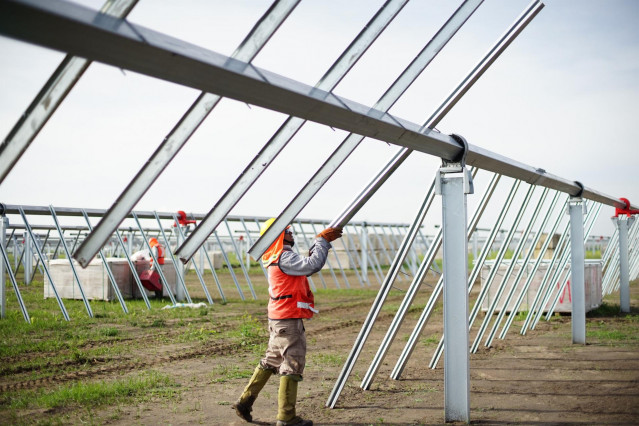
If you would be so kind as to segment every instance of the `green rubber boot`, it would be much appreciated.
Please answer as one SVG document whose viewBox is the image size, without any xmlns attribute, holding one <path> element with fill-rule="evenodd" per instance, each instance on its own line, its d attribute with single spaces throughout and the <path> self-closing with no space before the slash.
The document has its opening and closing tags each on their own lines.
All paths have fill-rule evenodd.
<svg viewBox="0 0 639 426">
<path fill-rule="evenodd" d="M 232 406 L 238 416 L 248 422 L 252 422 L 252 417 L 251 413 L 253 404 L 259 393 L 273 373 L 272 369 L 266 369 L 259 365 L 258 365 L 255 370 L 244 391 L 238 400 Z"/>
<path fill-rule="evenodd" d="M 313 422 L 309 420 L 304 420 L 296 415 L 295 409 L 297 394 L 298 382 L 302 380 L 301 375 L 285 375 L 280 377 L 280 385 L 278 395 L 278 413 L 276 426 L 286 426 L 290 425 L 303 426 L 312 426 Z"/>
</svg>

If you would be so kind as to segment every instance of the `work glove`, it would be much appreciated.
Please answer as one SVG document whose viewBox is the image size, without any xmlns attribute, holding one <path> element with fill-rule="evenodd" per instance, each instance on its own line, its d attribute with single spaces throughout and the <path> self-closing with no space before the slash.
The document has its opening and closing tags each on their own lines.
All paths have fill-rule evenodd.
<svg viewBox="0 0 639 426">
<path fill-rule="evenodd" d="M 326 241 L 330 242 L 335 240 L 341 237 L 342 235 L 342 228 L 326 228 L 326 229 L 322 231 L 316 236 L 317 238 L 321 237 L 325 239 Z"/>
</svg>

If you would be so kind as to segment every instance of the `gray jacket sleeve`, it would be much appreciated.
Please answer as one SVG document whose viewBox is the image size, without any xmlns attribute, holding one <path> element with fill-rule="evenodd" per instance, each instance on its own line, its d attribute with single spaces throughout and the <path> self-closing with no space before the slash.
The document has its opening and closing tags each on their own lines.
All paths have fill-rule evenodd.
<svg viewBox="0 0 639 426">
<path fill-rule="evenodd" d="M 294 276 L 309 276 L 321 270 L 325 263 L 327 258 L 328 252 L 332 246 L 323 238 L 316 238 L 310 249 L 310 255 L 307 257 L 301 256 L 292 251 L 284 251 L 281 255 L 279 261 L 279 268 L 286 274 Z"/>
</svg>

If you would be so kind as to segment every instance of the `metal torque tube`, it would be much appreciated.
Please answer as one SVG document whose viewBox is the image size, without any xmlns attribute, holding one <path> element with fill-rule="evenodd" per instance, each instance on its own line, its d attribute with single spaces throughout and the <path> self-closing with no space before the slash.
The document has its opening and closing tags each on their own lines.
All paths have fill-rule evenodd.
<svg viewBox="0 0 639 426">
<path fill-rule="evenodd" d="M 76 252 L 74 256 L 81 265 L 85 266 L 107 240 L 181 149 L 222 98 L 222 96 L 203 91 L 149 159 L 120 195 L 96 227 L 95 231 L 90 234 Z M 244 62 L 249 62 L 255 57 L 270 38 L 298 4 L 300 0 L 276 0 L 273 4 L 235 51 L 231 57 Z"/>
<path fill-rule="evenodd" d="M 291 116 L 282 125 L 209 212 L 187 240 L 176 252 L 183 261 L 191 256 L 195 251 L 217 227 L 223 219 L 257 180 L 306 122 L 303 118 Z M 366 51 L 406 4 L 408 0 L 388 0 L 380 9 L 315 86 L 315 88 L 329 92 L 333 90 Z M 256 259 L 260 257 L 276 237 L 293 221 L 292 216 L 259 254 L 250 248 L 249 253 Z M 278 227 L 274 222 L 270 228 Z"/>
</svg>

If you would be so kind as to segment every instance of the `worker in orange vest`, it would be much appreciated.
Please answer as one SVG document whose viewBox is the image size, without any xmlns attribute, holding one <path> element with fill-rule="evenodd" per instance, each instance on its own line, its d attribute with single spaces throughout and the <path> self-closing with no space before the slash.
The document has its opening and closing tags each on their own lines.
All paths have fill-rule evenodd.
<svg viewBox="0 0 639 426">
<path fill-rule="evenodd" d="M 164 252 L 164 247 L 160 244 L 156 238 L 152 237 L 149 241 L 149 245 L 153 254 L 157 260 L 160 266 L 164 265 L 165 261 Z M 150 271 L 156 271 L 156 265 L 154 265 L 153 256 L 150 256 Z"/>
<path fill-rule="evenodd" d="M 135 253 L 130 257 L 133 262 L 144 261 L 149 261 L 149 269 L 144 271 L 140 275 L 140 280 L 143 286 L 147 289 L 154 292 L 157 298 L 161 298 L 163 294 L 162 285 L 160 281 L 160 276 L 157 270 L 159 264 L 160 268 L 165 262 L 165 248 L 160 244 L 156 238 L 152 237 L 149 241 L 149 245 L 152 251 L 146 250 L 142 250 Z M 156 257 L 158 266 L 156 265 L 151 254 L 151 253 Z"/>
<path fill-rule="evenodd" d="M 313 425 L 312 421 L 303 419 L 296 415 L 295 409 L 298 384 L 301 380 L 305 365 L 306 341 L 303 319 L 311 318 L 317 311 L 314 304 L 314 295 L 310 289 L 307 277 L 319 271 L 324 265 L 331 246 L 330 242 L 341 237 L 342 228 L 328 228 L 319 233 L 310 248 L 308 257 L 301 256 L 291 250 L 295 242 L 292 229 L 289 225 L 276 239 L 262 257 L 262 263 L 268 270 L 269 292 L 268 315 L 268 324 L 270 336 L 265 356 L 260 361 L 239 400 L 232 405 L 238 416 L 248 422 L 252 421 L 252 406 L 259 393 L 273 373 L 281 374 L 278 396 L 277 426 L 296 425 Z M 260 231 L 262 236 L 276 219 L 272 218 L 265 222 Z"/>
</svg>

